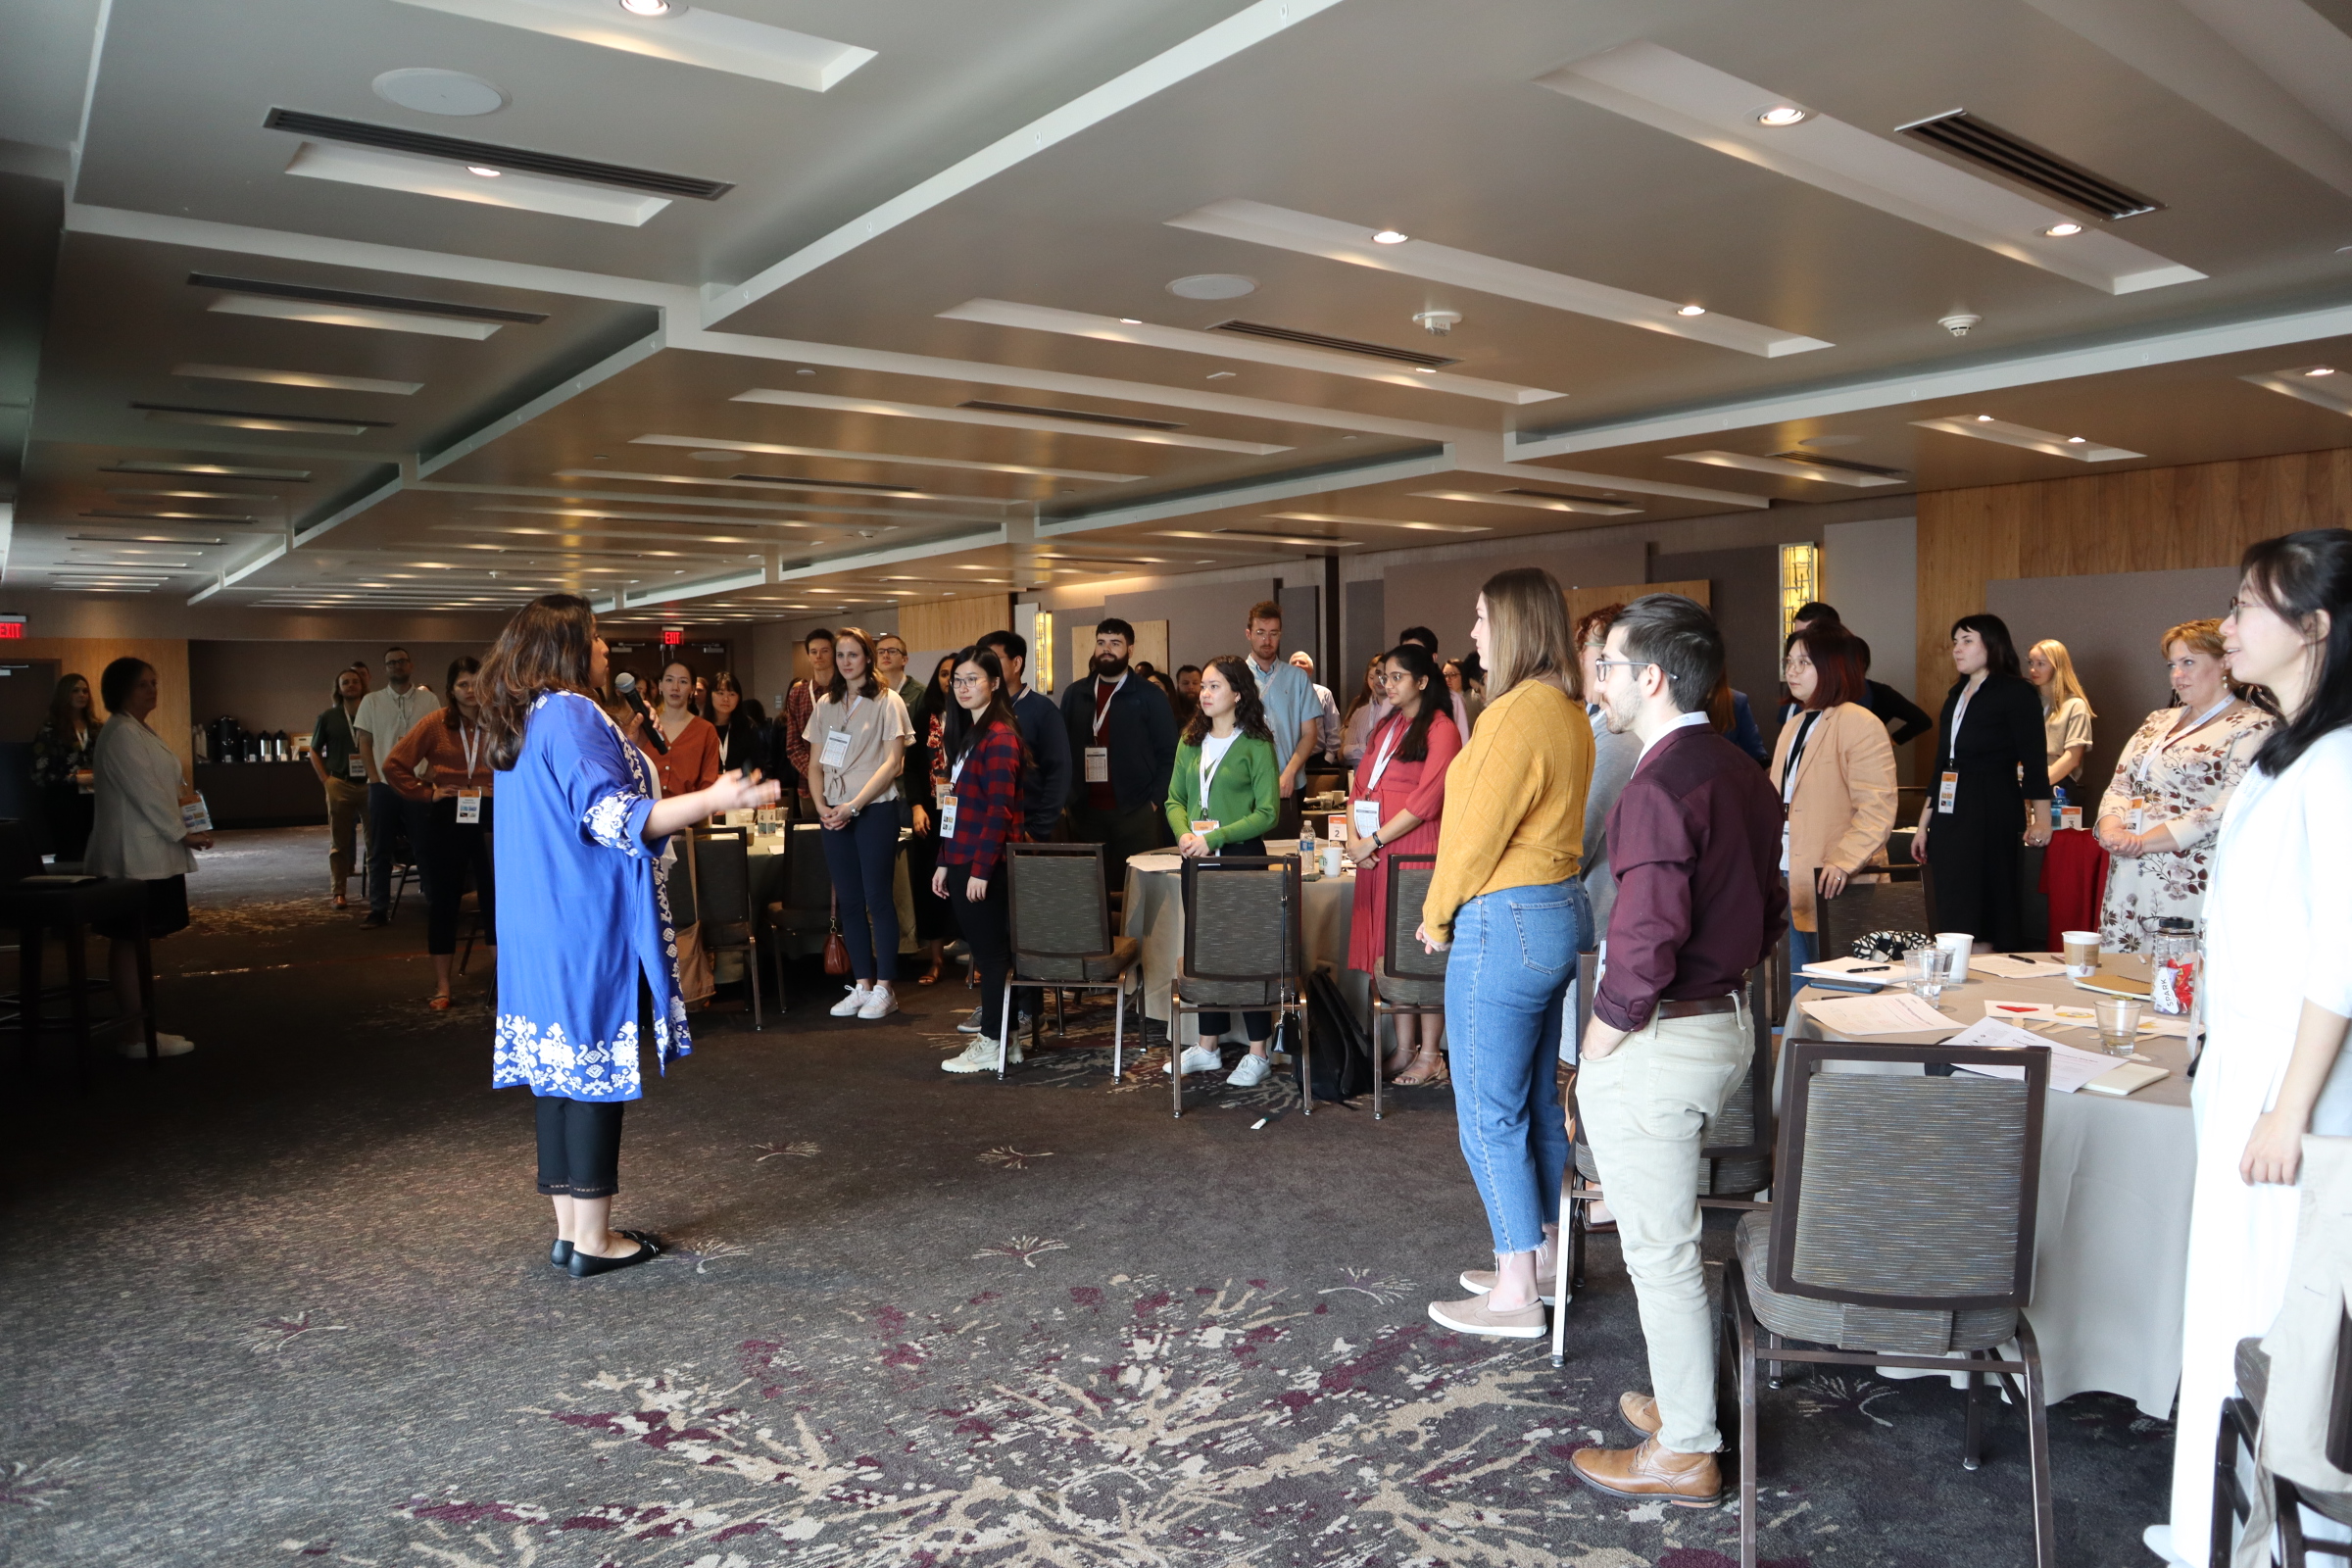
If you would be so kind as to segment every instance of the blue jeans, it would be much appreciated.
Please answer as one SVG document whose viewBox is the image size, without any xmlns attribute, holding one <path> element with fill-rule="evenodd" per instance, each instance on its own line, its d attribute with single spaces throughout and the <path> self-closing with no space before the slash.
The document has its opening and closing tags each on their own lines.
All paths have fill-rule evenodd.
<svg viewBox="0 0 2352 1568">
<path fill-rule="evenodd" d="M 1456 912 L 1446 983 L 1446 1025 L 1461 1149 L 1486 1209 L 1497 1253 L 1535 1250 L 1544 1243 L 1543 1226 L 1556 1223 L 1569 1147 L 1555 1077 L 1564 998 L 1582 946 L 1590 942 L 1591 910 L 1582 883 L 1572 880 L 1556 884 L 1503 889 L 1472 899 Z"/>
<path fill-rule="evenodd" d="M 1788 932 L 1789 952 L 1789 981 L 1791 998 L 1808 983 L 1808 979 L 1800 972 L 1804 966 L 1817 960 L 1818 932 L 1799 931 L 1791 924 Z"/>
<path fill-rule="evenodd" d="M 895 800 L 870 803 L 843 831 L 821 830 L 820 837 L 836 899 L 841 929 L 850 954 L 853 976 L 861 981 L 895 981 L 900 935 L 894 900 L 894 875 L 899 847 L 899 817 Z"/>
</svg>

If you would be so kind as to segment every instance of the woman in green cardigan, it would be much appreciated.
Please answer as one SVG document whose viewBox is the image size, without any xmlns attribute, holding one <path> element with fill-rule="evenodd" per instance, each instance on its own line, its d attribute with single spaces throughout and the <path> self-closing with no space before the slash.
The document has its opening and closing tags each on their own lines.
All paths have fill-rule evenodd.
<svg viewBox="0 0 2352 1568">
<path fill-rule="evenodd" d="M 1212 658 L 1202 669 L 1198 710 L 1182 734 L 1171 775 L 1166 813 L 1181 855 L 1194 858 L 1215 856 L 1228 849 L 1239 855 L 1264 855 L 1263 835 L 1276 821 L 1280 766 L 1254 679 L 1240 655 Z M 1229 1087 L 1251 1088 L 1263 1082 L 1270 1070 L 1271 1014 L 1265 1011 L 1243 1012 L 1250 1049 L 1227 1079 Z M 1231 1022 L 1224 1011 L 1198 1014 L 1200 1038 L 1170 1069 L 1190 1073 L 1219 1071 L 1223 1061 L 1215 1043 Z"/>
</svg>

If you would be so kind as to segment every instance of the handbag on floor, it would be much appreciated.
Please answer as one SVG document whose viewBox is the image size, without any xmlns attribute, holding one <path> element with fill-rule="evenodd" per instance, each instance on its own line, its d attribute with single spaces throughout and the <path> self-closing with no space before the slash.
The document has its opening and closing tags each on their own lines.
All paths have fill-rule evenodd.
<svg viewBox="0 0 2352 1568">
<path fill-rule="evenodd" d="M 1309 977 L 1307 991 L 1308 1027 L 1314 1046 L 1311 1065 L 1313 1096 L 1319 1102 L 1350 1100 L 1371 1090 L 1374 1068 L 1370 1036 L 1356 1019 L 1329 969 L 1319 968 Z M 1309 1066 L 1297 1039 L 1298 1027 L 1295 1015 L 1285 1014 L 1278 1028 L 1278 1048 L 1289 1050 L 1303 1089 Z"/>
</svg>

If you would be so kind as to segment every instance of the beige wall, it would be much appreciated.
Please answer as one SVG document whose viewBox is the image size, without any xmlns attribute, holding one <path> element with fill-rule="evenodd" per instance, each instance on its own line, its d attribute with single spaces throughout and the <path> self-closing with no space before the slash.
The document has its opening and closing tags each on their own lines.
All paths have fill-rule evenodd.
<svg viewBox="0 0 2352 1568">
<path fill-rule="evenodd" d="M 61 675 L 79 673 L 89 679 L 95 703 L 104 667 L 117 658 L 137 657 L 157 669 L 160 702 L 147 722 L 179 758 L 183 770 L 192 768 L 189 662 L 188 642 L 182 638 L 102 637 L 31 637 L 0 645 L 10 657 L 59 661 Z"/>
</svg>

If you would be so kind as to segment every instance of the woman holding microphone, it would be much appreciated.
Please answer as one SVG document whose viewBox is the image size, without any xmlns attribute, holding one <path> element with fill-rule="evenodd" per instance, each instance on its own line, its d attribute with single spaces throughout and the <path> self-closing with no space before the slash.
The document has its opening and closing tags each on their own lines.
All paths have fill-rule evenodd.
<svg viewBox="0 0 2352 1568">
<path fill-rule="evenodd" d="M 1446 822 L 1419 931 L 1431 951 L 1450 947 L 1445 995 L 1461 1148 L 1490 1221 L 1496 1269 L 1464 1272 L 1468 1299 L 1430 1303 L 1432 1320 L 1459 1333 L 1514 1339 L 1541 1339 L 1546 1326 L 1536 1280 L 1553 1264 L 1568 1140 L 1556 1083 L 1564 998 L 1581 951 L 1591 946 L 1590 906 L 1579 876 L 1584 807 L 1594 756 L 1591 726 L 1575 695 L 1579 669 L 1562 590 L 1548 570 L 1517 567 L 1489 579 L 1478 599 L 1472 640 L 1492 670 L 1492 698 L 1446 776 Z"/>
<path fill-rule="evenodd" d="M 550 1261 L 579 1278 L 651 1260 L 661 1250 L 649 1235 L 610 1228 L 624 1103 L 642 1097 L 640 1050 L 650 1039 L 661 1066 L 691 1050 L 686 1009 L 677 990 L 675 934 L 659 871 L 671 836 L 716 811 L 774 804 L 778 787 L 754 773 L 728 772 L 705 790 L 662 799 L 652 762 L 611 720 L 592 696 L 607 680 L 607 652 L 586 600 L 558 593 L 527 605 L 500 635 L 475 682 L 491 766 L 508 775 L 495 855 L 507 895 L 499 956 L 499 1014 L 494 1052 L 493 1088 L 527 1085 L 535 1096 L 540 1192 L 553 1200 L 557 1235 Z"/>
<path fill-rule="evenodd" d="M 1348 855 L 1358 867 L 1348 945 L 1348 967 L 1376 974 L 1385 955 L 1389 919 L 1386 871 L 1377 858 L 1383 851 L 1426 855 L 1437 850 L 1447 768 L 1463 745 L 1457 727 L 1432 720 L 1450 716 L 1435 694 L 1443 689 L 1443 678 L 1426 650 L 1408 642 L 1383 656 L 1378 677 L 1389 714 L 1367 735 L 1348 799 Z M 1441 1048 L 1443 1016 L 1398 1014 L 1395 1017 L 1396 1051 L 1382 1067 L 1401 1087 L 1447 1083 Z"/>
<path fill-rule="evenodd" d="M 2051 838 L 2050 788 L 2040 698 L 2025 679 L 2006 623 L 1993 614 L 1972 614 L 1955 621 L 1949 639 L 1957 679 L 1946 696 L 1939 722 L 1936 770 L 1914 841 L 1914 858 L 1933 868 L 1935 919 L 1946 931 L 1968 933 L 1996 953 L 2017 952 L 2023 945 L 2018 845 L 2021 828 L 2027 845 L 2045 847 Z M 1930 860 L 1931 828 L 1936 848 Z"/>
<path fill-rule="evenodd" d="M 448 666 L 443 709 L 427 715 L 397 743 L 382 764 L 385 778 L 405 799 L 428 806 L 426 840 L 419 846 L 428 914 L 428 950 L 435 969 L 436 991 L 429 1004 L 440 1011 L 451 1007 L 458 920 L 466 870 L 473 870 L 485 942 L 496 947 L 494 869 L 491 849 L 491 795 L 494 772 L 481 725 L 476 684 L 480 662 L 463 655 Z"/>
</svg>

